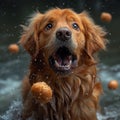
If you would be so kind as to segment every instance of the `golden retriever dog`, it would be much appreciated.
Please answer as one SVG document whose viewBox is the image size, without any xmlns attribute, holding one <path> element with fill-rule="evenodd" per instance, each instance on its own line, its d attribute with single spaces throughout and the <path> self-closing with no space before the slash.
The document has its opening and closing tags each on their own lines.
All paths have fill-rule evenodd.
<svg viewBox="0 0 120 120">
<path fill-rule="evenodd" d="M 30 54 L 31 58 L 29 73 L 24 80 L 22 89 L 23 101 L 22 119 L 25 120 L 31 118 L 34 120 L 97 120 L 96 113 L 99 107 L 99 97 L 102 92 L 101 84 L 98 80 L 96 66 L 97 62 L 96 55 L 100 50 L 105 49 L 106 41 L 105 37 L 106 33 L 100 26 L 96 25 L 90 16 L 85 12 L 80 13 L 76 13 L 70 9 L 62 9 L 56 8 L 48 11 L 43 14 L 41 13 L 35 13 L 29 21 L 29 25 L 23 27 L 24 32 L 21 37 L 20 42 L 28 53 Z M 35 87 L 34 85 L 38 83 Z M 40 86 L 42 83 L 42 87 Z M 40 95 L 43 94 L 43 96 Z"/>
</svg>

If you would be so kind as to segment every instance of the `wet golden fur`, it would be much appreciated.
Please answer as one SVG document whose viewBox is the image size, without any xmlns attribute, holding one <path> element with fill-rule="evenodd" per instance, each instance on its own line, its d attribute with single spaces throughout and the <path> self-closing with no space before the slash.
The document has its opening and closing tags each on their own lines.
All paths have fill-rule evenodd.
<svg viewBox="0 0 120 120">
<path fill-rule="evenodd" d="M 97 120 L 96 114 L 98 107 L 99 100 L 99 96 L 102 92 L 101 84 L 97 80 L 97 75 L 96 66 L 97 62 L 95 59 L 95 54 L 100 50 L 105 48 L 105 33 L 103 29 L 99 26 L 95 24 L 88 14 L 85 12 L 78 14 L 69 9 L 62 9 L 56 8 L 58 9 L 53 9 L 43 14 L 39 13 L 34 14 L 30 20 L 29 26 L 24 27 L 24 31 L 21 37 L 20 43 L 21 43 L 31 56 L 30 68 L 28 78 L 27 76 L 23 82 L 23 92 L 22 90 L 23 98 L 23 105 L 24 105 L 22 118 L 25 120 L 29 117 L 33 117 L 37 120 Z M 57 30 L 62 27 L 67 27 L 72 33 L 72 44 L 74 48 L 73 51 L 77 56 L 78 64 L 72 71 L 72 72 L 67 75 L 62 75 L 55 72 L 50 66 L 48 60 L 49 56 L 53 53 L 56 48 L 55 39 L 55 34 Z M 52 99 L 48 103 L 44 104 L 36 101 L 33 97 L 31 93 L 31 86 L 35 83 L 41 81 L 45 81 L 51 88 L 53 92 Z M 46 31 L 46 25 L 52 21 L 53 25 L 54 25 L 52 29 Z M 73 22 L 77 23 L 80 29 L 78 30 L 73 29 L 71 25 Z"/>
</svg>

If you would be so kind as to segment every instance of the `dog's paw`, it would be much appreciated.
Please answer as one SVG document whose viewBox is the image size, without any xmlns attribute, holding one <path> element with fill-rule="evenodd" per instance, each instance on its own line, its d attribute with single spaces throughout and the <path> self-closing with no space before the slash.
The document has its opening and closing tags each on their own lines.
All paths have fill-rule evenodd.
<svg viewBox="0 0 120 120">
<path fill-rule="evenodd" d="M 36 101 L 42 103 L 46 103 L 50 101 L 52 97 L 52 89 L 49 87 L 51 86 L 49 86 L 44 82 L 36 82 L 38 83 L 34 83 L 31 88 L 31 92 Z"/>
</svg>

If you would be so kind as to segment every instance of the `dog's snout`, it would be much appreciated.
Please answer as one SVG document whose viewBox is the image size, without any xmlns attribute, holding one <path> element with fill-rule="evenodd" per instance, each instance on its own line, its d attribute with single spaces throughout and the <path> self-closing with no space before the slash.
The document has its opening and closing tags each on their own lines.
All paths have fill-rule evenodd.
<svg viewBox="0 0 120 120">
<path fill-rule="evenodd" d="M 62 41 L 66 41 L 71 39 L 71 32 L 68 28 L 64 27 L 63 28 L 59 28 L 56 33 L 56 35 L 57 39 Z"/>
</svg>

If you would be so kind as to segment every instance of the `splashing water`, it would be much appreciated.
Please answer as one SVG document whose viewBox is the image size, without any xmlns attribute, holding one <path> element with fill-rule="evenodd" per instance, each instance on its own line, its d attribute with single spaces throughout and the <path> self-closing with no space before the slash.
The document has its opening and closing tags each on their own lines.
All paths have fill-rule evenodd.
<svg viewBox="0 0 120 120">
<path fill-rule="evenodd" d="M 104 91 L 104 93 L 101 99 L 101 113 L 97 113 L 98 120 L 120 120 L 120 114 L 119 116 L 120 110 L 120 97 L 119 93 L 120 91 L 119 87 L 117 90 L 112 91 L 108 89 L 107 84 L 110 80 L 114 79 L 119 80 L 120 78 L 120 67 L 119 65 L 110 68 L 105 66 L 102 66 L 101 70 L 99 75 L 101 76 L 101 81 L 103 85 Z M 22 107 L 23 107 L 21 102 L 21 98 L 20 98 L 17 100 L 13 101 L 11 105 L 7 111 L 4 114 L 0 116 L 0 120 L 21 120 L 21 113 Z M 12 80 L 7 80 L 7 82 L 0 81 L 0 86 L 1 84 L 3 85 L 4 83 L 4 89 L 2 88 L 0 92 L 0 95 L 3 95 L 10 94 L 11 90 L 16 91 L 20 86 L 20 81 L 16 81 L 11 79 Z M 28 120 L 33 120 L 34 118 L 32 117 L 30 118 L 26 119 Z M 19 91 L 17 91 L 17 94 L 21 92 Z M 8 100 L 9 102 L 9 97 Z M 4 99 L 6 99 L 5 97 Z M 16 92 L 15 93 L 16 95 Z"/>
</svg>

